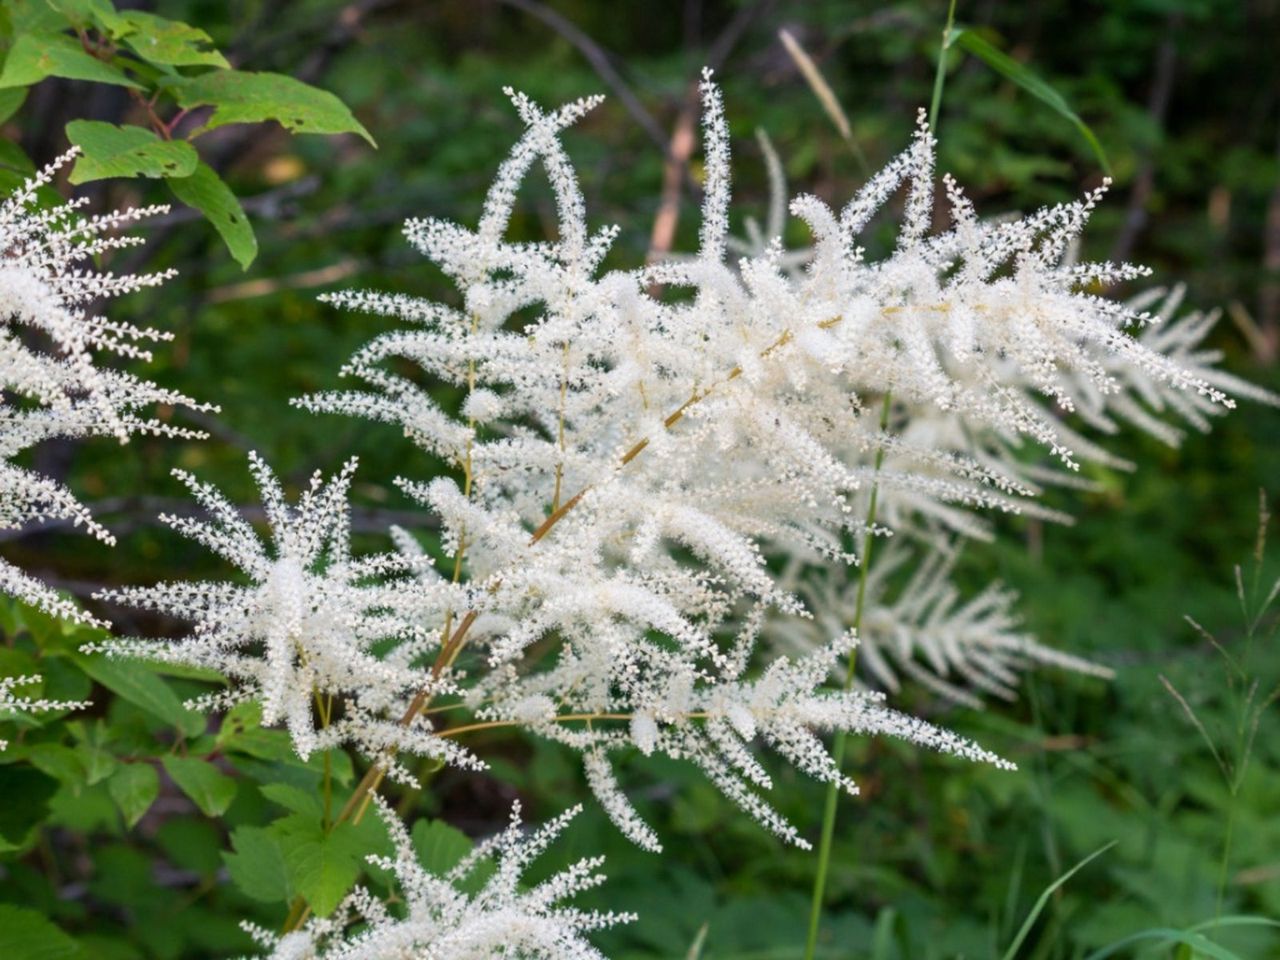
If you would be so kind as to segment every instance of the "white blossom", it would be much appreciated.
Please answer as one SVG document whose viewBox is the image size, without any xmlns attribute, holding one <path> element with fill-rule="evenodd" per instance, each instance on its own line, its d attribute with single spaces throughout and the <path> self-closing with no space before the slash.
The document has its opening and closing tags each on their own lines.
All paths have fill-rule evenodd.
<svg viewBox="0 0 1280 960">
<path fill-rule="evenodd" d="M 41 683 L 43 678 L 37 674 L 29 676 L 0 677 L 0 713 L 14 713 L 23 714 L 67 710 L 84 709 L 91 705 L 89 701 L 65 701 L 15 694 L 15 688 Z M 8 747 L 8 741 L 0 740 L 0 751 Z"/>
<path fill-rule="evenodd" d="M 156 404 L 180 405 L 203 410 L 216 409 L 99 362 L 109 356 L 144 361 L 152 358 L 146 344 L 171 339 L 171 334 L 90 313 L 95 302 L 158 285 L 174 273 L 110 274 L 85 266 L 105 253 L 142 243 L 139 237 L 114 235 L 113 231 L 136 220 L 167 210 L 166 206 L 130 209 L 84 219 L 74 214 L 86 200 L 40 207 L 40 192 L 77 152 L 74 148 L 50 164 L 0 204 L 0 530 L 48 519 L 68 520 L 107 543 L 113 538 L 63 484 L 10 462 L 23 450 L 50 439 L 112 436 L 125 443 L 133 433 L 188 437 L 204 435 L 148 416 L 145 411 Z M 97 622 L 47 586 L 0 559 L 0 589 L 59 617 Z"/>
<path fill-rule="evenodd" d="M 302 398 L 301 407 L 396 423 L 415 444 L 453 464 L 456 476 L 398 483 L 440 522 L 444 549 L 455 556 L 463 605 L 448 607 L 459 645 L 440 674 L 458 687 L 429 694 L 472 712 L 474 726 L 515 725 L 582 752 L 589 783 L 614 823 L 642 847 L 659 846 L 618 785 L 611 763 L 629 749 L 690 759 L 728 796 L 784 838 L 805 841 L 764 799 L 772 779 L 756 750 L 765 744 L 808 775 L 854 789 L 818 739 L 827 730 L 891 736 L 1000 766 L 996 756 L 949 733 L 886 708 L 877 693 L 823 690 L 828 675 L 853 648 L 850 574 L 869 536 L 902 535 L 927 553 L 952 535 L 988 536 L 992 509 L 1065 520 L 1035 501 L 1043 483 L 1074 477 L 1079 459 L 1108 456 L 1085 432 L 1110 416 L 1131 419 L 1124 397 L 1195 420 L 1231 405 L 1228 392 L 1250 394 L 1194 348 L 1201 326 L 1169 339 L 1134 332 L 1152 321 L 1142 306 L 1105 298 L 1095 288 L 1146 275 L 1137 266 L 1076 263 L 1074 245 L 1102 191 L 1017 219 L 985 222 L 949 177 L 943 179 L 951 224 L 935 230 L 934 140 L 922 117 L 912 144 L 838 211 L 807 195 L 789 207 L 812 230 L 813 250 L 793 257 L 773 235 L 731 244 L 729 139 L 720 92 L 707 72 L 703 77 L 705 188 L 697 251 L 638 269 L 599 272 L 617 229 L 591 229 L 581 188 L 558 134 L 599 102 L 593 97 L 550 112 L 508 91 L 527 130 L 499 169 L 476 229 L 435 219 L 411 220 L 405 237 L 458 286 L 457 306 L 361 290 L 329 295 L 329 304 L 411 324 L 374 337 L 341 370 L 361 387 Z M 1007 695 L 1028 662 L 1099 670 L 1023 636 L 998 585 L 965 602 L 935 560 L 896 602 L 888 598 L 880 572 L 863 632 L 867 661 L 890 690 L 905 672 L 968 703 L 977 689 Z M 538 163 L 551 182 L 558 221 L 555 240 L 513 243 L 504 236 L 520 185 Z M 900 190 L 906 197 L 896 246 L 870 261 L 859 235 Z M 423 383 L 450 383 L 464 394 L 458 415 L 441 406 Z M 795 656 L 774 657 L 758 641 L 767 619 L 769 636 L 789 635 Z M 877 523 L 866 522 L 872 490 L 881 498 Z M 462 721 L 436 735 L 460 739 L 471 724 Z M 1034 463 L 1036 446 L 1053 461 Z"/>
<path fill-rule="evenodd" d="M 390 857 L 371 856 L 369 861 L 394 875 L 402 906 L 387 906 L 364 888 L 356 888 L 330 918 L 310 920 L 301 930 L 279 936 L 252 926 L 247 928 L 269 952 L 265 960 L 488 960 L 498 956 L 521 960 L 602 960 L 603 956 L 585 937 L 586 933 L 635 920 L 631 914 L 580 910 L 563 904 L 574 895 L 600 885 L 602 857 L 586 858 L 534 886 L 520 883 L 525 868 L 560 834 L 581 808 L 576 806 L 530 834 L 521 829 L 519 803 L 514 807 L 509 828 L 477 846 L 458 864 L 442 876 L 422 867 L 404 825 L 379 797 L 378 810 L 389 831 L 396 852 Z M 475 892 L 467 892 L 464 883 L 484 879 Z"/>
<path fill-rule="evenodd" d="M 439 631 L 420 626 L 441 619 L 448 604 L 462 600 L 447 582 L 422 576 L 425 559 L 406 551 L 357 557 L 351 554 L 347 493 L 356 464 L 354 459 L 326 483 L 317 472 L 295 507 L 288 505 L 278 479 L 256 454 L 249 455 L 270 527 L 270 539 L 265 542 L 229 500 L 181 470 L 175 472 L 209 514 L 208 520 L 169 515 L 161 518 L 174 530 L 198 542 L 238 568 L 245 581 L 173 582 L 103 591 L 99 597 L 191 621 L 191 632 L 176 640 L 123 639 L 100 642 L 94 648 L 116 656 L 131 656 L 214 669 L 229 678 L 231 689 L 201 699 L 196 706 L 223 707 L 245 699 L 261 702 L 264 724 L 285 724 L 300 757 L 347 742 L 380 758 L 399 748 L 474 766 L 478 762 L 454 743 L 434 736 L 424 717 L 409 726 L 398 723 L 418 691 L 451 689 L 448 680 L 433 676 L 418 663 L 439 645 Z"/>
</svg>

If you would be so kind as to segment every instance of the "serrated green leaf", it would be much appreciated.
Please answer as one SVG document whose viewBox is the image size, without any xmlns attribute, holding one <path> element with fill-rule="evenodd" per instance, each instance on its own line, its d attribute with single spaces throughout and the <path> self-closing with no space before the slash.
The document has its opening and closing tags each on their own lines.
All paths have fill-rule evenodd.
<svg viewBox="0 0 1280 960">
<path fill-rule="evenodd" d="M 139 762 L 127 764 L 122 764 L 108 780 L 108 788 L 111 796 L 119 807 L 128 828 L 134 827 L 156 799 L 159 789 L 159 777 L 155 770 L 149 763 Z"/>
<path fill-rule="evenodd" d="M 345 896 L 359 876 L 365 850 L 358 833 L 350 823 L 340 823 L 327 833 L 317 823 L 295 814 L 278 824 L 280 844 L 292 883 L 318 917 L 328 916 Z"/>
<path fill-rule="evenodd" d="M 0 75 L 0 88 L 25 87 L 52 76 L 76 80 L 84 80 L 141 89 L 140 85 L 129 79 L 122 70 L 87 53 L 77 40 L 60 33 L 28 34 L 18 36 L 9 52 Z"/>
<path fill-rule="evenodd" d="M 83 152 L 77 159 L 69 179 L 74 184 L 115 177 L 148 177 L 153 178 L 188 177 L 194 172 L 199 161 L 195 149 L 186 141 L 165 141 L 149 130 L 133 125 L 118 126 L 107 122 L 79 120 L 67 124 L 67 138 Z"/>
<path fill-rule="evenodd" d="M 453 826 L 438 820 L 419 820 L 413 825 L 411 836 L 414 848 L 422 865 L 430 872 L 442 876 L 459 863 L 473 848 L 472 840 Z"/>
<path fill-rule="evenodd" d="M 219 771 L 212 763 L 195 757 L 181 757 L 170 755 L 161 759 L 165 770 L 178 786 L 197 806 L 207 816 L 221 816 L 234 800 L 237 785 L 235 780 Z"/>
<path fill-rule="evenodd" d="M 86 954 L 77 942 L 38 912 L 7 904 L 0 904 L 0 956 L 24 960 L 85 960 Z"/>
<path fill-rule="evenodd" d="M 976 33 L 963 27 L 955 27 L 949 37 L 949 43 L 958 46 L 977 57 L 990 67 L 1038 99 L 1073 124 L 1085 139 L 1105 172 L 1110 173 L 1110 166 L 1100 143 L 1092 131 L 1074 111 L 1059 92 L 1025 65 L 1009 56 Z"/>
<path fill-rule="evenodd" d="M 267 828 L 243 826 L 232 832 L 231 839 L 234 852 L 224 852 L 222 856 L 233 882 L 246 896 L 265 903 L 284 903 L 293 898 L 295 894 L 280 842 L 274 832 Z"/>
<path fill-rule="evenodd" d="M 167 178 L 170 189 L 181 202 L 198 210 L 211 222 L 222 238 L 232 256 L 243 268 L 247 268 L 256 256 L 258 247 L 253 228 L 234 194 L 210 167 L 200 162 L 192 175 L 181 178 Z"/>
<path fill-rule="evenodd" d="M 264 797 L 292 812 L 309 817 L 318 823 L 323 815 L 322 799 L 315 793 L 290 784 L 276 783 L 262 786 L 260 790 Z"/>
<path fill-rule="evenodd" d="M 102 656 L 76 655 L 75 661 L 88 676 L 158 719 L 175 727 L 187 737 L 197 736 L 204 731 L 206 723 L 202 715 L 186 709 L 171 688 L 142 661 L 113 659 Z"/>
<path fill-rule="evenodd" d="M 184 23 L 142 11 L 128 11 L 120 14 L 118 19 L 132 29 L 120 32 L 126 44 L 141 57 L 151 63 L 170 66 L 191 66 L 208 65 L 226 68 L 231 67 L 225 58 L 213 45 L 212 38 L 203 30 Z"/>
<path fill-rule="evenodd" d="M 377 146 L 368 132 L 335 95 L 287 76 L 273 73 L 226 70 L 210 72 L 193 78 L 180 78 L 171 82 L 170 88 L 180 107 L 214 106 L 216 111 L 206 123 L 206 130 L 232 123 L 255 123 L 274 119 L 291 132 L 324 134 L 357 133 L 372 145 Z"/>
</svg>

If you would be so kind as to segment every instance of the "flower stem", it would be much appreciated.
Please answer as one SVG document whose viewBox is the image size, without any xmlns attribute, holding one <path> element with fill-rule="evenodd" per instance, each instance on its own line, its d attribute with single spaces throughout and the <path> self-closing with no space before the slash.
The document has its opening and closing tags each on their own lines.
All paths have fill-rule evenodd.
<svg viewBox="0 0 1280 960">
<path fill-rule="evenodd" d="M 808 930 L 804 956 L 805 960 L 813 960 L 817 945 L 836 820 L 839 786 L 833 779 L 828 785 L 825 798 L 817 868 L 814 881 Z M 883 442 L 876 452 L 873 477 L 866 520 L 863 547 L 859 561 L 859 580 L 856 598 L 853 628 L 855 634 L 860 636 L 873 543 L 872 533 L 876 519 L 878 502 L 878 476 L 883 464 L 884 450 Z M 841 770 L 848 738 L 844 730 L 838 730 L 834 737 L 832 755 L 835 770 Z M 849 654 L 843 687 L 846 691 L 850 689 L 856 672 L 856 648 Z M 885 393 L 879 422 L 881 435 L 887 430 L 892 399 L 890 391 Z"/>
<path fill-rule="evenodd" d="M 813 889 L 804 960 L 813 960 L 816 951 L 835 826 L 839 791 L 838 783 L 831 781 L 826 791 L 817 866 Z M 872 529 L 875 523 L 878 500 L 878 476 L 884 460 L 884 445 L 877 449 L 868 509 L 864 546 L 861 557 L 853 627 L 855 634 L 860 634 L 872 551 Z M 929 125 L 935 136 L 945 83 L 947 53 L 951 44 L 957 0 L 949 0 L 947 17 L 939 50 L 929 114 Z M 840 730 L 834 737 L 832 755 L 836 771 L 842 767 L 847 740 L 846 731 Z M 857 648 L 849 654 L 844 685 L 846 692 L 851 686 L 855 675 Z M 882 434 L 887 430 L 891 404 L 891 391 L 886 391 L 881 412 L 880 429 Z"/>
<path fill-rule="evenodd" d="M 938 58 L 929 115 L 929 126 L 936 138 L 937 119 L 941 104 L 945 81 L 947 52 L 950 48 L 955 17 L 956 0 L 950 0 L 947 17 Z"/>
</svg>

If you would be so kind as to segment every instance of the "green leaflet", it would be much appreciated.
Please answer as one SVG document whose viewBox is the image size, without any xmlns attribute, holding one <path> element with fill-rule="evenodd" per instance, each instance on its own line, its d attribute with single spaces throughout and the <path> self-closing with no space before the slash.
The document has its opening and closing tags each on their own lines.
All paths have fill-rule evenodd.
<svg viewBox="0 0 1280 960">
<path fill-rule="evenodd" d="M 299 815 L 293 815 L 277 824 L 280 845 L 291 882 L 317 916 L 324 917 L 333 911 L 355 882 L 361 871 L 368 848 L 357 828 L 349 823 L 341 823 L 326 833 L 319 823 Z"/>
<path fill-rule="evenodd" d="M 5 122 L 13 116 L 25 101 L 28 90 L 24 87 L 13 87 L 0 90 L 0 123 Z M 7 145 L 10 141 L 4 141 Z"/>
<path fill-rule="evenodd" d="M 213 106 L 216 110 L 204 129 L 211 129 L 233 123 L 254 123 L 275 119 L 291 132 L 326 134 L 357 133 L 375 147 L 372 137 L 337 96 L 282 74 L 221 69 L 193 77 L 178 78 L 167 81 L 168 88 L 181 107 Z"/>
<path fill-rule="evenodd" d="M 430 872 L 438 876 L 446 873 L 455 866 L 471 851 L 473 844 L 468 837 L 456 828 L 442 821 L 421 819 L 413 824 L 411 838 L 421 864 Z"/>
<path fill-rule="evenodd" d="M 233 831 L 231 837 L 233 852 L 224 852 L 222 856 L 232 880 L 241 891 L 252 899 L 267 903 L 283 903 L 291 899 L 295 893 L 281 845 L 274 831 L 266 827 L 243 826 Z"/>
<path fill-rule="evenodd" d="M 112 84 L 141 90 L 141 86 L 128 78 L 122 70 L 87 53 L 77 40 L 59 33 L 19 35 L 10 50 L 0 74 L 0 88 L 25 87 L 52 76 Z"/>
<path fill-rule="evenodd" d="M 74 660 L 89 677 L 128 700 L 158 719 L 175 727 L 187 737 L 196 737 L 204 731 L 206 722 L 202 715 L 186 709 L 177 696 L 160 677 L 156 675 L 148 665 L 140 661 L 114 659 L 102 656 L 77 655 Z"/>
<path fill-rule="evenodd" d="M 48 812 L 50 800 L 58 789 L 58 781 L 36 769 L 19 765 L 0 765 L 0 796 L 11 798 L 21 798 L 21 803 L 9 802 L 0 804 L 0 851 L 20 849 L 25 845 L 32 830 L 42 822 Z M 9 956 L 0 950 L 0 956 Z"/>
<path fill-rule="evenodd" d="M 159 786 L 159 778 L 154 768 L 147 762 L 138 762 L 120 765 L 108 780 L 108 789 L 113 800 L 117 803 L 128 827 L 132 828 L 148 810 L 158 794 Z"/>
<path fill-rule="evenodd" d="M 126 44 L 139 56 L 153 64 L 173 66 L 198 66 L 205 65 L 229 68 L 230 64 L 212 44 L 212 39 L 204 30 L 143 11 L 127 11 L 118 15 L 118 20 L 127 27 L 120 32 Z"/>
<path fill-rule="evenodd" d="M 258 247 L 253 228 L 235 195 L 209 166 L 200 161 L 190 176 L 166 178 L 170 189 L 181 202 L 200 211 L 218 231 L 232 256 L 243 268 L 247 268 L 257 255 Z"/>
<path fill-rule="evenodd" d="M 6 904 L 0 904 L 0 956 L 24 960 L 87 960 L 87 954 L 78 943 L 38 912 Z"/>
<path fill-rule="evenodd" d="M 234 779 L 224 774 L 210 762 L 194 757 L 181 757 L 170 755 L 164 757 L 162 761 L 165 770 L 178 786 L 197 806 L 206 816 L 215 817 L 225 812 L 234 799 L 237 786 Z"/>
<path fill-rule="evenodd" d="M 184 141 L 166 141 L 144 128 L 131 125 L 118 126 L 107 122 L 77 120 L 67 124 L 67 134 L 70 141 L 81 149 L 82 155 L 77 159 L 70 177 L 71 183 L 78 184 L 115 177 L 186 177 L 195 172 L 198 159 L 195 149 Z"/>
</svg>

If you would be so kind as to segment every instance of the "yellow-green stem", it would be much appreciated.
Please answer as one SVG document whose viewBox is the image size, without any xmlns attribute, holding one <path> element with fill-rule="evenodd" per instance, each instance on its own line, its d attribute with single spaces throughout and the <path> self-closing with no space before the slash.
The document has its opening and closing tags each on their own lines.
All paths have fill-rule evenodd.
<svg viewBox="0 0 1280 960">
<path fill-rule="evenodd" d="M 839 793 L 839 787 L 832 781 L 826 792 L 816 874 L 814 883 L 804 960 L 813 960 L 816 951 L 835 826 Z M 883 462 L 884 450 L 882 445 L 877 451 L 866 525 L 865 545 L 860 560 L 860 572 L 853 627 L 856 633 L 861 631 L 872 544 L 871 529 L 875 523 L 878 495 L 878 476 Z M 945 83 L 947 53 L 951 43 L 957 0 L 949 0 L 947 16 L 939 51 L 929 115 L 930 128 L 935 134 Z M 834 739 L 832 755 L 836 770 L 842 767 L 847 738 L 844 731 L 838 731 Z M 856 649 L 849 655 L 844 686 L 845 691 L 850 688 L 856 672 Z M 886 391 L 881 412 L 880 428 L 882 434 L 887 429 L 891 403 L 891 392 Z"/>
<path fill-rule="evenodd" d="M 951 36 L 955 18 L 956 0 L 950 0 L 946 24 L 944 30 L 936 68 L 934 84 L 929 114 L 929 123 L 931 129 L 936 137 L 938 113 L 940 109 L 945 81 L 947 52 L 952 40 Z"/>
<path fill-rule="evenodd" d="M 811 907 L 804 959 L 813 960 L 817 946 L 827 878 L 829 870 L 839 794 L 839 785 L 833 780 L 828 786 L 825 798 L 817 867 L 812 894 Z M 853 625 L 854 633 L 860 635 L 872 552 L 873 528 L 876 521 L 878 498 L 878 476 L 883 464 L 884 450 L 883 437 L 875 455 L 873 478 L 870 492 L 863 546 L 859 560 L 859 579 Z M 842 768 L 847 737 L 842 729 L 835 734 L 832 752 L 834 767 L 838 771 Z M 849 654 L 843 688 L 846 692 L 850 689 L 856 672 L 856 648 Z M 891 392 L 885 392 L 880 419 L 880 431 L 882 435 L 887 431 L 891 404 Z"/>
</svg>

